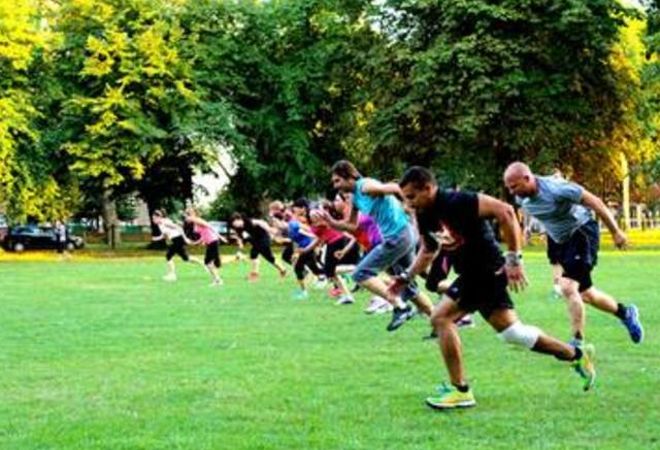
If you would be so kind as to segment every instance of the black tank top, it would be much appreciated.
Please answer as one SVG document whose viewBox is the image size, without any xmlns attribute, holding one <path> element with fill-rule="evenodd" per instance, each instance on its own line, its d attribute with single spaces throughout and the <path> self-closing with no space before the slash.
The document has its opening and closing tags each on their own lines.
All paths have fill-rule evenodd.
<svg viewBox="0 0 660 450">
<path fill-rule="evenodd" d="M 254 224 L 250 218 L 245 218 L 243 222 L 244 222 L 244 231 L 248 233 L 252 242 L 267 242 L 271 239 L 269 233 L 260 226 Z"/>
</svg>

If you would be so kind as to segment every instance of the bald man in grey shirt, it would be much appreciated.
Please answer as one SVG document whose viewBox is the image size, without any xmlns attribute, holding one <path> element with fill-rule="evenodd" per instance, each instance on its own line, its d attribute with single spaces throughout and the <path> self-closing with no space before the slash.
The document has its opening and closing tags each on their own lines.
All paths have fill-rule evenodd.
<svg viewBox="0 0 660 450">
<path fill-rule="evenodd" d="M 603 221 L 611 233 L 615 244 L 619 248 L 626 248 L 627 238 L 618 226 L 602 200 L 579 185 L 556 177 L 543 177 L 534 175 L 528 166 L 521 162 L 514 162 L 505 170 L 504 181 L 507 188 L 516 198 L 518 202 L 526 213 L 538 219 L 546 229 L 548 235 L 557 245 L 557 253 L 563 272 L 559 282 L 563 296 L 566 298 L 571 320 L 573 338 L 578 344 L 584 339 L 584 303 L 588 303 L 600 310 L 616 316 L 628 330 L 631 340 L 635 343 L 640 343 L 643 339 L 643 328 L 640 321 L 638 308 L 634 305 L 627 306 L 617 301 L 611 296 L 593 286 L 591 275 L 592 269 L 596 266 L 599 246 L 599 227 L 592 215 L 592 210 Z"/>
</svg>

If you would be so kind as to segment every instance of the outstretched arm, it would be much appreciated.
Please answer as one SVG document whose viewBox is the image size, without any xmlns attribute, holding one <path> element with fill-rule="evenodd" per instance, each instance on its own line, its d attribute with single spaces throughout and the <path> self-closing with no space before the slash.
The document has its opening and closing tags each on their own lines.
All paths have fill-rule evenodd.
<svg viewBox="0 0 660 450">
<path fill-rule="evenodd" d="M 605 224 L 612 235 L 615 245 L 619 248 L 625 248 L 627 244 L 627 237 L 619 227 L 610 211 L 601 199 L 595 195 L 584 189 L 582 193 L 581 202 L 584 205 L 594 210 L 597 215 Z"/>
<path fill-rule="evenodd" d="M 480 218 L 493 218 L 497 220 L 500 225 L 501 232 L 508 249 L 504 269 L 510 284 L 514 291 L 522 290 L 527 284 L 522 264 L 521 255 L 522 242 L 520 226 L 512 206 L 493 197 L 482 194 L 478 194 L 478 213 Z"/>
<path fill-rule="evenodd" d="M 366 179 L 362 185 L 362 192 L 369 195 L 374 196 L 396 195 L 399 198 L 404 198 L 400 186 L 396 183 L 382 183 L 376 180 L 372 179 Z"/>
</svg>

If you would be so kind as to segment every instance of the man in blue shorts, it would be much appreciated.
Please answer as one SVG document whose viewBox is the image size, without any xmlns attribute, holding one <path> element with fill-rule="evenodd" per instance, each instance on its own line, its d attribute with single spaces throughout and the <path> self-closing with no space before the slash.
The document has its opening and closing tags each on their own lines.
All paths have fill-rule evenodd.
<svg viewBox="0 0 660 450">
<path fill-rule="evenodd" d="M 600 310 L 613 315 L 620 319 L 634 343 L 641 343 L 644 335 L 636 305 L 625 305 L 594 286 L 590 275 L 596 265 L 599 246 L 599 226 L 592 216 L 591 209 L 603 221 L 611 233 L 615 245 L 619 248 L 625 248 L 628 240 L 616 223 L 612 215 L 602 200 L 579 185 L 556 177 L 544 177 L 534 175 L 528 166 L 521 162 L 513 162 L 504 172 L 504 182 L 508 190 L 517 197 L 518 202 L 526 213 L 538 219 L 544 226 L 548 235 L 556 245 L 554 252 L 564 271 L 559 281 L 562 293 L 566 299 L 571 317 L 573 339 L 579 343 L 584 339 L 584 303 L 590 304 Z"/>
<path fill-rule="evenodd" d="M 372 217 L 379 227 L 383 241 L 372 249 L 358 264 L 353 274 L 354 281 L 373 293 L 385 299 L 394 307 L 392 319 L 386 330 L 394 331 L 413 316 L 413 309 L 405 302 L 413 301 L 422 312 L 429 316 L 432 311 L 432 303 L 419 291 L 414 283 L 407 286 L 400 296 L 389 291 L 387 285 L 378 277 L 379 273 L 386 270 L 395 275 L 399 274 L 408 268 L 414 259 L 417 237 L 410 218 L 396 196 L 401 197 L 401 191 L 397 183 L 382 183 L 374 179 L 363 177 L 351 162 L 343 160 L 335 163 L 332 169 L 332 184 L 335 189 L 352 194 L 352 206 L 349 218 L 346 222 L 335 220 L 328 213 L 325 218 L 331 226 L 338 229 L 349 230 L 357 224 L 358 211 Z"/>
</svg>

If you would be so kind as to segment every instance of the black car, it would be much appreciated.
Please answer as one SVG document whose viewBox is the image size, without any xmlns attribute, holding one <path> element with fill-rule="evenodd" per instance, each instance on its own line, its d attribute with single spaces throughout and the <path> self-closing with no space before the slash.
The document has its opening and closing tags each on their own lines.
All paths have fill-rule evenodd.
<svg viewBox="0 0 660 450">
<path fill-rule="evenodd" d="M 29 249 L 53 249 L 57 248 L 57 237 L 54 228 L 50 227 L 26 226 L 18 226 L 10 229 L 3 242 L 3 247 L 7 250 L 20 252 Z M 84 241 L 81 237 L 71 235 L 67 233 L 66 249 L 70 250 L 77 249 L 84 247 Z"/>
</svg>

